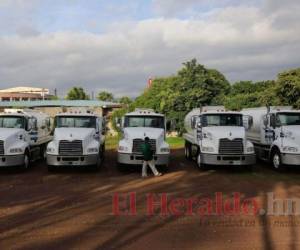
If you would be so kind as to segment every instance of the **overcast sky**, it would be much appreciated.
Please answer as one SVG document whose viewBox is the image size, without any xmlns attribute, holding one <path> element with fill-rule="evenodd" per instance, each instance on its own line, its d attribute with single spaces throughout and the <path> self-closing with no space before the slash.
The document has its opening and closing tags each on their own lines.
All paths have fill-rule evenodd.
<svg viewBox="0 0 300 250">
<path fill-rule="evenodd" d="M 182 62 L 195 58 L 206 67 L 219 69 L 231 82 L 242 80 L 254 80 L 275 79 L 277 73 L 286 69 L 300 67 L 300 0 L 294 0 L 143 0 L 0 0 L 0 88 L 16 86 L 27 86 L 46 87 L 52 89 L 57 88 L 59 95 L 65 95 L 68 88 L 75 86 L 83 86 L 89 93 L 104 90 L 112 92 L 117 96 L 137 96 L 145 87 L 149 77 L 167 76 L 176 73 L 181 67 Z"/>
</svg>

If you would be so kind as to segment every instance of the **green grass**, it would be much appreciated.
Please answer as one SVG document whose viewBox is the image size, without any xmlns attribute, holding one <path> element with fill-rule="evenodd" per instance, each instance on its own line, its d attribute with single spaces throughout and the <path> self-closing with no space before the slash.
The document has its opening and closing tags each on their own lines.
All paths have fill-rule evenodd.
<svg viewBox="0 0 300 250">
<path fill-rule="evenodd" d="M 184 146 L 184 139 L 180 137 L 168 137 L 167 140 L 168 144 L 169 142 L 170 147 L 174 149 L 183 148 Z"/>
<path fill-rule="evenodd" d="M 167 141 L 170 145 L 170 147 L 174 149 L 181 148 L 184 146 L 184 142 L 183 138 L 179 137 L 169 137 L 168 136 Z M 111 137 L 106 137 L 106 141 L 105 146 L 106 144 L 106 149 L 110 150 L 111 149 L 116 149 L 118 144 L 119 138 L 118 136 L 113 137 L 109 136 Z"/>
<path fill-rule="evenodd" d="M 109 150 L 114 149 L 116 149 L 118 144 L 119 138 L 119 136 L 113 136 L 115 137 L 110 136 L 108 137 L 106 137 L 105 148 Z"/>
</svg>

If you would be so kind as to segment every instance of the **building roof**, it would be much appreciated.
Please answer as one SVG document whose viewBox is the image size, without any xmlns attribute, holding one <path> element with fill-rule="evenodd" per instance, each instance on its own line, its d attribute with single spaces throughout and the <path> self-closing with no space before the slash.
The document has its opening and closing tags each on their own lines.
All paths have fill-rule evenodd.
<svg viewBox="0 0 300 250">
<path fill-rule="evenodd" d="M 108 107 L 106 108 L 113 107 L 121 107 L 122 105 L 118 103 L 107 102 L 95 100 L 43 100 L 45 101 L 40 100 L 38 101 L 4 101 L 0 102 L 0 107 L 105 107 L 103 108 Z"/>
<path fill-rule="evenodd" d="M 49 94 L 49 89 L 45 88 L 26 87 L 13 87 L 15 88 L 2 89 L 1 88 L 0 93 L 34 93 L 38 94 L 42 93 Z"/>
</svg>

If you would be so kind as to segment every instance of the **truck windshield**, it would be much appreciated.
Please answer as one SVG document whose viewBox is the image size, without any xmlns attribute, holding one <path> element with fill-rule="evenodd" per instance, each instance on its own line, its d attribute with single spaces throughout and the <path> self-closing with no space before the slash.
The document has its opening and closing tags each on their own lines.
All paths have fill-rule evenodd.
<svg viewBox="0 0 300 250">
<path fill-rule="evenodd" d="M 25 129 L 25 119 L 24 117 L 14 116 L 0 116 L 0 127 L 3 128 L 16 128 Z"/>
<path fill-rule="evenodd" d="M 86 116 L 82 117 L 78 116 L 58 116 L 60 117 L 56 117 L 55 121 L 56 123 L 56 127 L 59 128 L 65 127 L 80 128 L 96 128 L 96 117 L 90 117 Z"/>
<path fill-rule="evenodd" d="M 300 113 L 279 113 L 278 115 L 277 113 L 276 126 L 299 125 L 300 125 Z"/>
<path fill-rule="evenodd" d="M 124 127 L 145 127 L 160 128 L 164 128 L 164 117 L 154 116 L 126 116 L 125 119 Z"/>
<path fill-rule="evenodd" d="M 238 114 L 208 114 L 202 116 L 202 124 L 204 127 L 209 126 L 243 126 L 243 122 L 242 115 Z"/>
</svg>

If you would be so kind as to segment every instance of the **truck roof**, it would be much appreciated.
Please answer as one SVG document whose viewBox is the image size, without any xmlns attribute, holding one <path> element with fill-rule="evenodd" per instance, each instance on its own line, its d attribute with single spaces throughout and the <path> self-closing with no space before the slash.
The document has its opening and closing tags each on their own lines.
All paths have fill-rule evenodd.
<svg viewBox="0 0 300 250">
<path fill-rule="evenodd" d="M 208 111 L 210 112 L 203 111 L 205 112 L 201 112 L 201 114 L 238 114 L 242 115 L 242 114 L 241 112 L 233 111 Z"/>
<path fill-rule="evenodd" d="M 293 110 L 292 106 L 270 106 L 269 109 L 270 107 L 270 112 L 279 111 L 291 111 Z M 260 111 L 264 111 L 268 109 L 267 107 L 258 107 L 254 108 L 246 108 L 242 110 L 245 111 L 257 111 L 255 110 Z"/>
<path fill-rule="evenodd" d="M 12 112 L 2 112 L 1 111 L 0 116 L 13 116 L 26 117 L 30 117 L 28 115 L 24 113 Z"/>
<path fill-rule="evenodd" d="M 124 116 L 155 116 L 164 117 L 164 115 L 159 113 L 154 112 L 154 110 L 150 109 L 137 109 L 133 112 L 128 113 Z"/>
<path fill-rule="evenodd" d="M 55 115 L 58 116 L 76 116 L 80 117 L 78 116 L 85 117 L 97 117 L 99 116 L 93 113 L 85 112 L 78 111 L 80 112 L 69 112 L 59 113 Z"/>
</svg>

